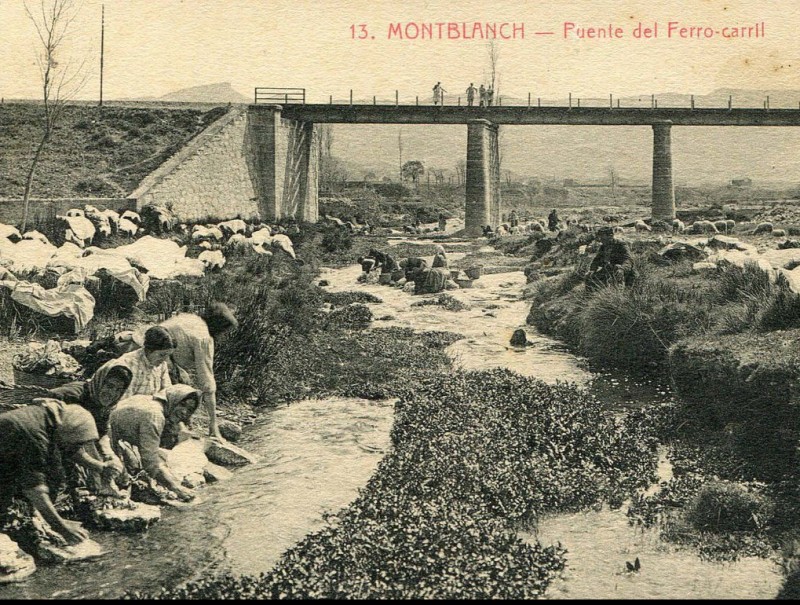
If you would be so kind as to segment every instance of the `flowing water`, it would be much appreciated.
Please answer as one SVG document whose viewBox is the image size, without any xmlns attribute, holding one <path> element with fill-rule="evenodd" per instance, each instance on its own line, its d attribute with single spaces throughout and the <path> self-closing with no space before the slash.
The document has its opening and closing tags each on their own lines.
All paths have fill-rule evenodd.
<svg viewBox="0 0 800 605">
<path fill-rule="evenodd" d="M 242 446 L 260 456 L 259 463 L 235 471 L 232 479 L 202 489 L 202 502 L 181 510 L 164 509 L 162 520 L 142 536 L 92 532 L 109 553 L 98 561 L 62 567 L 42 567 L 24 583 L 0 588 L 0 598 L 115 598 L 130 590 L 152 590 L 216 571 L 257 574 L 272 567 L 281 554 L 308 533 L 324 526 L 324 512 L 335 512 L 353 500 L 388 449 L 394 403 L 338 398 L 302 401 L 266 412 L 244 434 Z M 623 409 L 670 398 L 668 391 L 656 385 L 637 383 L 610 375 L 593 375 L 581 360 L 554 341 L 538 334 L 524 323 L 529 304 L 518 296 L 525 279 L 521 272 L 484 275 L 471 288 L 448 292 L 470 308 L 456 313 L 436 306 L 413 307 L 413 303 L 433 296 L 414 296 L 387 286 L 356 283 L 360 266 L 324 271 L 331 291 L 363 290 L 379 296 L 384 302 L 371 305 L 376 326 L 400 326 L 423 330 L 450 330 L 466 337 L 447 348 L 454 361 L 466 370 L 503 367 L 550 382 L 571 380 L 590 389 L 612 409 Z M 774 597 L 783 579 L 774 563 L 751 558 L 732 564 L 703 563 L 692 553 L 678 551 L 660 542 L 655 533 L 629 528 L 623 511 L 604 511 L 554 516 L 541 520 L 536 534 L 521 534 L 522 538 L 549 544 L 559 541 L 568 549 L 568 571 L 547 593 L 549 598 L 747 598 Z M 526 329 L 530 346 L 512 348 L 508 341 L 516 328 Z M 625 563 L 640 557 L 641 572 L 624 574 Z M 662 479 L 669 475 L 669 465 L 662 459 Z"/>
<path fill-rule="evenodd" d="M 163 519 L 144 534 L 131 536 L 93 531 L 92 535 L 109 553 L 98 561 L 59 567 L 41 567 L 25 583 L 0 587 L 0 598 L 117 598 L 127 590 L 154 590 L 214 571 L 258 574 L 271 568 L 283 552 L 311 531 L 324 527 L 323 513 L 337 511 L 353 500 L 389 447 L 393 402 L 375 402 L 355 399 L 334 398 L 323 400 L 306 400 L 267 412 L 246 432 L 241 445 L 261 458 L 258 463 L 235 471 L 230 480 L 202 488 L 202 502 L 183 509 L 163 509 Z"/>
</svg>

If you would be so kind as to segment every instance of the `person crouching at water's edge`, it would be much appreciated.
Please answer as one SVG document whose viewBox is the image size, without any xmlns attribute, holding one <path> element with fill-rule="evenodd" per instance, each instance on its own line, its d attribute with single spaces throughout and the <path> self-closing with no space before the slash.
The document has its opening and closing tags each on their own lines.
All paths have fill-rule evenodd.
<svg viewBox="0 0 800 605">
<path fill-rule="evenodd" d="M 215 350 L 215 340 L 227 332 L 238 328 L 238 322 L 233 313 L 225 303 L 213 302 L 201 316 L 185 313 L 179 314 L 161 323 L 160 327 L 168 332 L 175 345 L 171 355 L 171 360 L 180 377 L 180 382 L 196 387 L 202 394 L 202 402 L 209 419 L 208 435 L 222 440 L 217 424 L 216 409 L 216 393 L 217 387 L 213 370 Z"/>
<path fill-rule="evenodd" d="M 187 422 L 199 406 L 200 392 L 187 385 L 174 385 L 153 396 L 139 395 L 128 398 L 120 402 L 111 413 L 109 425 L 110 440 L 116 454 L 125 461 L 126 470 L 134 476 L 143 471 L 157 482 L 177 495 L 180 500 L 187 501 L 194 499 L 194 492 L 181 486 L 180 480 L 174 476 L 166 461 L 166 456 L 160 449 L 164 432 L 174 432 L 174 427 Z M 134 455 L 135 447 L 138 451 L 138 456 Z"/>
<path fill-rule="evenodd" d="M 89 412 L 80 406 L 51 399 L 37 399 L 33 404 L 0 414 L 0 485 L 0 513 L 4 516 L 13 503 L 13 496 L 24 496 L 52 528 L 69 544 L 76 544 L 88 538 L 88 534 L 81 524 L 63 519 L 53 505 L 54 492 L 63 482 L 62 460 L 67 459 L 86 464 L 87 457 L 83 449 L 85 445 L 94 443 L 99 437 L 94 420 Z M 94 466 L 103 467 L 101 462 L 94 460 L 89 463 Z"/>
</svg>

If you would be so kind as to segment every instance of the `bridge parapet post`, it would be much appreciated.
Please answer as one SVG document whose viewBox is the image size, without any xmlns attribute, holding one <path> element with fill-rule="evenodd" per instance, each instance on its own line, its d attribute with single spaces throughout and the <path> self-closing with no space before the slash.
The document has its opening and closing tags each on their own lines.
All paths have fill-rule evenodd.
<svg viewBox="0 0 800 605">
<path fill-rule="evenodd" d="M 652 184 L 652 197 L 651 216 L 653 221 L 672 221 L 675 217 L 675 195 L 672 172 L 671 145 L 671 133 L 672 121 L 666 120 L 652 123 L 653 133 L 653 161 Z"/>
<path fill-rule="evenodd" d="M 495 229 L 499 223 L 500 213 L 500 182 L 499 165 L 498 126 L 485 119 L 477 119 L 468 121 L 465 206 L 465 233 L 470 236 L 480 236 L 484 226 L 490 225 Z"/>
</svg>

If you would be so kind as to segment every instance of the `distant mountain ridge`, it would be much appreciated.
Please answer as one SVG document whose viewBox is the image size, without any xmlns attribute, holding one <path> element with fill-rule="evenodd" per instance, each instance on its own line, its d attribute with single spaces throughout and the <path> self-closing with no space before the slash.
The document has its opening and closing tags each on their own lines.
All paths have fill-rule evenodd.
<svg viewBox="0 0 800 605">
<path fill-rule="evenodd" d="M 223 82 L 191 87 L 182 89 L 168 93 L 160 97 L 143 97 L 132 99 L 124 99 L 130 101 L 153 101 L 172 102 L 195 103 L 247 103 L 252 102 L 250 98 L 235 90 L 232 86 L 230 82 Z"/>
<path fill-rule="evenodd" d="M 695 94 L 694 99 L 696 107 L 726 107 L 730 97 L 734 107 L 762 107 L 768 96 L 770 108 L 800 108 L 800 89 L 748 89 L 720 88 L 706 94 Z M 231 82 L 221 82 L 186 88 L 171 92 L 159 97 L 150 96 L 123 100 L 199 103 L 251 103 L 252 99 L 233 88 Z M 654 95 L 660 107 L 690 107 L 692 97 L 691 93 L 660 92 Z M 649 106 L 651 101 L 651 94 L 612 96 L 615 107 L 619 100 L 621 107 L 634 107 Z M 583 97 L 573 94 L 571 103 L 587 106 L 608 106 L 609 97 Z M 526 105 L 529 99 L 505 94 L 500 93 L 502 105 Z M 565 106 L 569 105 L 569 96 L 561 97 L 541 97 L 542 105 L 551 106 L 558 105 Z M 400 99 L 400 104 L 414 104 L 417 97 L 423 105 L 433 103 L 429 95 L 416 97 L 404 97 Z M 458 103 L 459 94 L 446 94 L 445 105 L 454 105 Z M 373 98 L 354 98 L 355 104 L 372 104 Z M 377 104 L 394 104 L 395 98 L 377 98 Z M 466 104 L 466 94 L 460 94 L 461 104 Z M 531 103 L 536 104 L 540 97 L 532 96 Z M 333 99 L 339 104 L 348 100 Z"/>
</svg>

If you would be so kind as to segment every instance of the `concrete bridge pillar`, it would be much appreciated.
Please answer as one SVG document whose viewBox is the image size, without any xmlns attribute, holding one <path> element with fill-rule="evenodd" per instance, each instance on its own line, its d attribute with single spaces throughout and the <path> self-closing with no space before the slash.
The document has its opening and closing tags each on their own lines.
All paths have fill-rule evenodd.
<svg viewBox="0 0 800 605">
<path fill-rule="evenodd" d="M 316 222 L 318 218 L 318 135 L 312 122 L 285 119 L 281 117 L 282 107 L 278 105 L 270 106 L 260 105 L 249 110 L 253 164 L 257 184 L 259 209 L 262 220 L 269 221 L 292 217 L 300 221 Z"/>
<path fill-rule="evenodd" d="M 482 232 L 482 227 L 489 225 L 496 229 L 500 221 L 501 212 L 499 148 L 498 133 L 498 126 L 484 119 L 468 121 L 466 180 L 465 233 L 470 236 L 479 236 Z"/>
<path fill-rule="evenodd" d="M 652 220 L 671 221 L 675 218 L 675 196 L 672 173 L 671 146 L 671 121 L 665 121 L 652 123 L 654 137 L 653 142 L 652 202 L 651 211 Z"/>
</svg>

